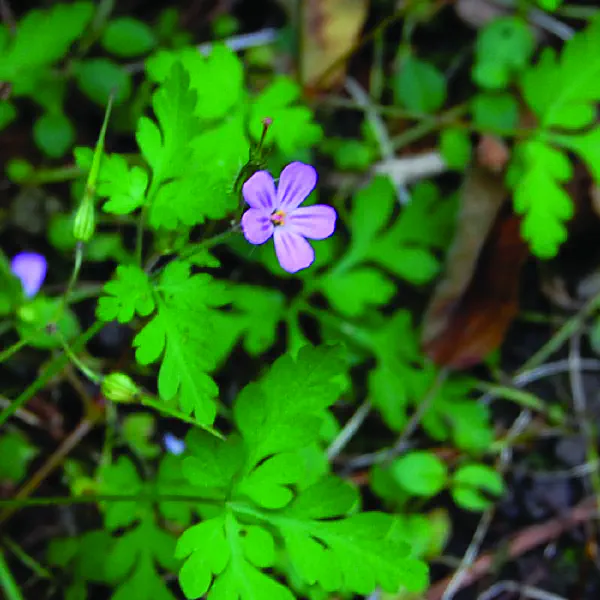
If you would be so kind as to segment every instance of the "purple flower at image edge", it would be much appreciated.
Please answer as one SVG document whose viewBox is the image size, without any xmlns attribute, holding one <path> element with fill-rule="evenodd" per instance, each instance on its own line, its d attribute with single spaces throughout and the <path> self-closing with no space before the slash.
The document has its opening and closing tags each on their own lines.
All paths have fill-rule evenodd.
<svg viewBox="0 0 600 600">
<path fill-rule="evenodd" d="M 10 267 L 12 272 L 21 282 L 26 297 L 30 298 L 36 295 L 40 289 L 46 276 L 47 268 L 47 262 L 44 256 L 40 254 L 31 252 L 23 252 L 16 255 L 12 258 Z"/>
<path fill-rule="evenodd" d="M 317 173 L 313 166 L 299 162 L 292 162 L 285 167 L 281 173 L 277 189 L 272 176 L 266 171 L 258 171 L 245 182 L 242 189 L 244 198 L 250 207 L 244 214 L 241 221 L 242 231 L 247 241 L 255 245 L 263 244 L 273 236 L 277 258 L 282 268 L 290 273 L 295 273 L 310 266 L 314 262 L 315 254 L 307 239 L 321 240 L 330 236 L 334 233 L 337 214 L 334 208 L 326 205 L 300 206 L 315 188 L 317 181 Z"/>
</svg>

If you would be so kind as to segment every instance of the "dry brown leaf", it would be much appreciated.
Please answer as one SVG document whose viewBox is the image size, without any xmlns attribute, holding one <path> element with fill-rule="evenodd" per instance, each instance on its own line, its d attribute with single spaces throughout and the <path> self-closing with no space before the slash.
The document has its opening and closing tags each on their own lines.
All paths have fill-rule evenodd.
<svg viewBox="0 0 600 600">
<path fill-rule="evenodd" d="M 422 341 L 425 352 L 438 364 L 455 368 L 466 368 L 482 361 L 486 355 L 500 345 L 508 327 L 518 311 L 518 292 L 521 267 L 530 253 L 520 236 L 520 220 L 506 209 L 507 191 L 500 175 L 475 165 L 468 174 L 464 185 L 458 227 L 454 242 L 449 253 L 444 277 L 436 289 L 424 320 Z"/>
<path fill-rule="evenodd" d="M 306 87 L 322 90 L 331 88 L 343 82 L 346 70 L 346 62 L 341 60 L 350 51 L 357 41 L 367 17 L 369 0 L 302 0 L 301 5 L 301 47 L 300 66 L 301 80 Z M 336 68 L 329 72 L 330 67 L 337 64 Z"/>
</svg>

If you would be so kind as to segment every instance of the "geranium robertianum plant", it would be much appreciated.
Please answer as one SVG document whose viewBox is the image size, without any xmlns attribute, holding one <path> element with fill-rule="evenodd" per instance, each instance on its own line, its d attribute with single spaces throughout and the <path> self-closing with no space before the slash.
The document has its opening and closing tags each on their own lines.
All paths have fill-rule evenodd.
<svg viewBox="0 0 600 600">
<path fill-rule="evenodd" d="M 396 188 L 387 177 L 369 175 L 349 196 L 317 184 L 317 157 L 330 152 L 311 110 L 301 100 L 301 88 L 289 77 L 275 76 L 259 90 L 253 89 L 243 60 L 220 44 L 204 57 L 193 47 L 156 49 L 144 63 L 144 79 L 135 91 L 127 68 L 85 55 L 99 35 L 104 48 L 122 57 L 142 55 L 156 48 L 161 33 L 119 18 L 91 26 L 92 4 L 79 2 L 46 13 L 56 30 L 64 18 L 71 23 L 54 39 L 37 12 L 22 21 L 15 36 L 1 40 L 0 73 L 26 95 L 34 94 L 48 77 L 56 85 L 52 103 L 45 102 L 34 136 L 48 156 L 62 156 L 74 145 L 63 103 L 69 76 L 99 105 L 115 101 L 116 127 L 107 133 L 108 110 L 96 148 L 75 147 L 73 165 L 41 168 L 14 160 L 7 170 L 13 183 L 33 187 L 60 180 L 72 182 L 72 205 L 65 191 L 51 217 L 45 242 L 9 259 L 0 255 L 1 360 L 9 367 L 30 347 L 44 351 L 37 380 L 21 392 L 5 391 L 10 402 L 0 413 L 3 426 L 40 390 L 50 387 L 70 363 L 68 383 L 82 394 L 86 427 L 97 426 L 104 437 L 102 451 L 70 459 L 61 473 L 74 502 L 96 502 L 102 521 L 75 518 L 78 534 L 53 540 L 46 555 L 50 566 L 64 570 L 65 598 L 85 598 L 88 584 L 108 585 L 112 598 L 172 598 L 181 593 L 168 577 L 176 573 L 185 597 L 223 599 L 351 597 L 355 594 L 421 592 L 428 586 L 425 558 L 441 553 L 450 525 L 422 506 L 446 489 L 460 508 L 482 512 L 503 492 L 502 477 L 486 463 L 486 454 L 497 451 L 488 405 L 473 400 L 474 379 L 440 372 L 420 351 L 416 324 L 397 291 L 433 282 L 451 235 L 456 206 L 431 181 L 412 186 L 410 204 L 398 207 Z M 526 233 L 540 253 L 554 252 L 569 211 L 562 194 L 554 189 L 553 229 L 535 231 L 547 218 L 546 206 L 522 198 L 531 181 L 548 181 L 548 164 L 558 163 L 561 182 L 569 171 L 546 137 L 541 141 L 519 139 L 511 173 L 528 174 L 516 180 L 518 210 L 528 215 Z M 414 114 L 438 111 L 445 98 L 445 79 L 431 64 L 411 55 L 393 93 Z M 372 413 L 382 435 L 356 443 L 357 463 L 370 467 L 355 479 L 368 486 L 380 509 L 365 511 L 349 460 L 340 476 L 334 460 L 349 439 L 360 416 Z M 363 126 L 364 139 L 349 145 L 361 156 L 350 156 L 343 141 L 333 162 L 368 172 L 379 152 L 373 131 Z M 533 91 L 559 61 L 553 57 L 519 83 L 548 131 L 558 117 Z M 415 413 L 426 439 L 452 447 L 457 463 L 448 464 L 439 452 L 395 446 L 393 438 L 412 428 Z M 131 340 L 108 358 L 91 355 L 87 342 L 108 324 L 126 330 Z M 2 431 L 0 446 L 23 457 L 19 467 L 1 475 L 18 485 L 35 451 L 26 436 Z M 497 106 L 512 106 L 511 96 L 482 92 L 473 104 L 475 126 L 492 130 Z M 465 165 L 471 145 L 463 130 L 443 131 L 442 150 L 450 166 Z M 59 40 L 47 56 L 35 45 L 35 60 L 18 63 L 38 25 L 41 39 Z M 528 44 L 518 61 L 509 56 L 496 76 L 505 81 L 529 65 Z M 562 146 L 589 155 L 591 134 L 556 137 Z M 572 103 L 577 119 L 560 110 L 561 124 L 587 123 L 575 97 L 566 95 L 562 104 Z M 19 94 L 0 108 L 1 126 L 15 118 Z M 54 70 L 82 31 L 71 69 Z M 478 85 L 499 91 L 487 68 L 477 68 Z M 108 277 L 99 283 L 84 280 L 88 263 Z M 345 426 L 337 408 L 360 404 Z M 96 321 L 76 304 L 93 298 Z M 542 162 L 531 160 L 535 143 L 543 146 Z M 0 502 L 0 524 L 13 516 Z M 57 141 L 46 133 L 49 124 L 59 125 Z M 116 145 L 116 128 L 128 146 Z M 475 60 L 486 62 L 480 43 Z M 48 269 L 52 282 L 41 287 Z"/>
<path fill-rule="evenodd" d="M 83 237 L 81 223 L 98 222 L 89 209 L 101 201 L 106 214 L 137 214 L 136 255 L 118 265 L 114 279 L 105 284 L 96 312 L 100 322 L 130 323 L 137 331 L 133 344 L 138 365 L 159 364 L 156 390 L 135 383 L 138 366 L 125 373 L 98 370 L 76 356 L 77 341 L 59 324 L 45 333 L 57 336 L 81 374 L 97 384 L 110 401 L 157 408 L 158 414 L 178 416 L 192 428 L 182 453 L 166 455 L 158 467 L 158 480 L 142 480 L 127 457 L 104 460 L 89 486 L 100 496 L 131 496 L 131 500 L 101 503 L 106 528 L 77 540 L 55 540 L 50 550 L 50 561 L 67 567 L 71 560 L 85 560 L 85 545 L 91 540 L 90 552 L 103 548 L 105 560 L 93 574 L 75 570 L 69 593 L 81 594 L 88 580 L 112 584 L 117 598 L 135 588 L 139 597 L 172 597 L 159 575 L 165 569 L 176 570 L 179 557 L 181 586 L 188 598 L 211 595 L 289 598 L 305 587 L 368 593 L 379 587 L 391 591 L 425 588 L 426 567 L 414 557 L 392 515 L 360 511 L 356 488 L 332 475 L 320 449 L 322 426 L 329 420 L 328 407 L 338 399 L 346 367 L 338 347 L 304 348 L 279 358 L 262 383 L 250 383 L 235 403 L 232 421 L 237 432 L 222 433 L 213 428 L 216 415 L 224 410 L 213 373 L 238 338 L 250 339 L 263 324 L 253 313 L 265 299 L 266 290 L 221 278 L 217 259 L 210 252 L 215 245 L 237 238 L 245 242 L 235 250 L 250 255 L 273 236 L 280 273 L 309 272 L 316 256 L 307 239 L 323 240 L 333 235 L 337 211 L 324 204 L 301 206 L 317 185 L 317 169 L 304 162 L 286 160 L 290 140 L 278 147 L 276 129 L 285 126 L 285 115 L 264 126 L 260 139 L 247 139 L 244 128 L 235 129 L 235 115 L 219 115 L 207 123 L 197 110 L 200 95 L 184 62 L 174 56 L 152 100 L 156 121 L 143 116 L 136 135 L 146 164 L 132 164 L 120 154 L 103 154 L 104 131 L 96 150 L 76 149 L 79 167 L 89 173 L 73 222 L 75 268 L 65 298 L 55 307 L 57 318 L 69 309 L 69 296 L 76 288 L 81 260 L 104 233 L 95 226 Z M 32 299 L 41 288 L 48 258 L 34 253 L 20 253 L 9 266 L 21 282 L 25 296 Z M 271 160 L 280 174 L 277 187 L 270 171 L 256 168 L 262 145 L 276 143 Z M 233 216 L 240 201 L 249 204 L 239 223 L 226 223 L 207 237 L 207 222 Z M 178 524 L 183 534 L 175 552 L 177 535 L 161 527 L 161 517 Z M 235 108 L 246 119 L 251 101 L 241 98 Z M 200 224 L 204 238 L 191 243 L 192 227 Z M 237 172 L 245 173 L 240 197 L 235 195 Z M 234 61 L 234 55 L 215 53 L 213 60 Z M 218 139 L 226 143 L 221 152 L 211 152 Z M 144 233 L 148 227 L 155 237 L 151 248 Z M 172 497 L 170 501 L 151 501 L 154 494 Z M 198 183 L 211 197 L 198 198 Z M 300 136 L 295 143 L 297 150 L 307 143 Z M 273 127 L 273 138 L 263 134 Z"/>
</svg>

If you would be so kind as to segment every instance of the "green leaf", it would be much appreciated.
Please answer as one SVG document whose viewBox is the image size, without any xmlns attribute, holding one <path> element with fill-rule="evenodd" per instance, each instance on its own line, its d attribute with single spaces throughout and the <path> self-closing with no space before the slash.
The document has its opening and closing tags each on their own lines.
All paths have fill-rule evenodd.
<svg viewBox="0 0 600 600">
<path fill-rule="evenodd" d="M 59 316 L 56 326 L 66 341 L 70 341 L 76 338 L 81 332 L 80 326 L 76 316 L 69 308 L 63 310 L 61 298 L 46 298 L 42 296 L 37 296 L 18 311 L 20 319 L 17 323 L 17 329 L 21 338 L 26 340 L 29 345 L 43 349 L 51 349 L 63 347 L 61 339 L 48 325 L 54 323 Z"/>
<path fill-rule="evenodd" d="M 241 312 L 240 329 L 244 337 L 243 347 L 252 356 L 260 355 L 271 347 L 276 341 L 278 323 L 285 317 L 285 298 L 279 290 L 274 290 L 253 286 L 236 285 L 231 290 L 233 307 Z"/>
<path fill-rule="evenodd" d="M 293 595 L 280 584 L 255 568 L 256 563 L 262 568 L 273 565 L 275 556 L 273 550 L 273 538 L 264 528 L 256 526 L 243 526 L 236 521 L 231 513 L 208 520 L 189 529 L 182 535 L 177 545 L 176 554 L 180 559 L 189 555 L 180 572 L 180 584 L 187 598 L 198 598 L 210 590 L 210 598 L 223 599 L 257 600 L 261 598 L 272 598 L 276 600 L 293 600 Z M 205 552 L 203 548 L 211 548 L 210 553 Z"/>
<path fill-rule="evenodd" d="M 473 453 L 485 452 L 490 446 L 494 438 L 488 408 L 468 397 L 475 386 L 471 379 L 457 376 L 445 379 L 441 384 L 436 383 L 439 373 L 433 365 L 425 360 L 420 348 L 420 343 L 408 312 L 398 311 L 378 328 L 364 331 L 365 341 L 371 348 L 377 362 L 375 368 L 369 374 L 368 380 L 369 392 L 373 405 L 378 409 L 387 425 L 394 431 L 401 431 L 406 424 L 408 408 L 412 405 L 417 406 L 430 394 L 434 393 L 429 408 L 423 415 L 422 424 L 428 435 L 441 443 L 450 440 L 458 447 Z"/>
<path fill-rule="evenodd" d="M 526 101 L 538 117 L 542 128 L 580 129 L 590 124 L 596 117 L 595 106 L 600 98 L 600 18 L 595 18 L 584 31 L 579 32 L 566 43 L 558 60 L 555 52 L 548 48 L 544 50 L 537 64 L 523 75 L 521 86 Z"/>
<path fill-rule="evenodd" d="M 256 504 L 267 509 L 278 509 L 287 505 L 293 499 L 293 492 L 288 486 L 302 480 L 304 473 L 304 460 L 296 453 L 280 453 L 267 459 L 258 465 L 248 474 L 237 488 L 237 492 L 249 497 Z"/>
<path fill-rule="evenodd" d="M 156 420 L 155 416 L 149 413 L 136 413 L 126 416 L 123 420 L 123 437 L 126 443 L 138 454 L 144 458 L 154 458 L 158 456 L 160 452 L 160 447 L 151 441 L 151 439 L 155 432 L 156 424 Z"/>
<path fill-rule="evenodd" d="M 0 131 L 6 128 L 16 117 L 17 113 L 15 108 L 13 104 L 6 100 L 0 100 Z"/>
<path fill-rule="evenodd" d="M 159 126 L 147 117 L 141 117 L 136 134 L 137 141 L 143 156 L 153 171 L 153 186 L 157 186 L 166 180 L 180 176 L 188 167 L 187 161 L 190 155 L 189 140 L 199 133 L 200 125 L 193 112 L 196 99 L 196 95 L 190 88 L 188 73 L 177 62 L 161 87 L 154 93 L 152 103 Z"/>
<path fill-rule="evenodd" d="M 527 66 L 535 47 L 535 38 L 526 20 L 518 16 L 497 18 L 493 20 L 479 32 L 475 50 L 475 64 L 473 70 L 473 77 L 476 83 L 485 89 L 502 89 L 507 87 L 513 75 L 517 74 Z"/>
<path fill-rule="evenodd" d="M 75 580 L 84 582 L 106 582 L 105 567 L 105 558 L 112 545 L 111 535 L 103 529 L 86 532 L 75 538 L 57 538 L 51 539 L 48 548 L 48 562 L 52 565 L 64 568 L 69 566 Z"/>
<path fill-rule="evenodd" d="M 0 481 L 8 481 L 17 483 L 25 477 L 29 462 L 35 457 L 38 452 L 27 440 L 22 434 L 16 431 L 10 431 L 0 436 L 0 456 L 10 457 L 10 460 L 6 460 L 0 461 Z"/>
<path fill-rule="evenodd" d="M 539 133 L 516 146 L 508 180 L 514 189 L 514 202 L 516 211 L 524 216 L 521 235 L 530 242 L 534 254 L 542 258 L 550 258 L 556 255 L 560 244 L 568 237 L 565 223 L 573 214 L 573 202 L 561 185 L 572 179 L 573 169 L 563 147 L 580 155 L 590 166 L 596 182 L 600 181 L 600 170 L 597 165 L 599 127 L 583 133 L 582 129 L 593 125 L 596 119 L 596 106 L 600 98 L 599 76 L 600 72 L 600 18 L 595 18 L 584 31 L 579 32 L 566 43 L 559 58 L 552 49 L 545 49 L 537 63 L 524 74 L 521 82 L 522 94 L 538 120 Z M 561 133 L 553 133 L 556 128 Z"/>
<path fill-rule="evenodd" d="M 287 77 L 279 76 L 272 81 L 253 101 L 250 111 L 249 129 L 252 136 L 255 140 L 259 140 L 263 129 L 263 122 L 266 117 L 272 120 L 266 139 L 268 144 L 272 140 L 284 156 L 290 158 L 299 151 L 312 146 L 321 140 L 323 133 L 321 127 L 315 123 L 311 110 L 298 104 L 301 90 L 297 84 Z"/>
<path fill-rule="evenodd" d="M 396 284 L 380 272 L 368 267 L 359 267 L 339 274 L 334 274 L 325 281 L 324 291 L 332 306 L 339 312 L 350 317 L 356 317 L 362 315 L 369 307 L 386 305 L 396 293 Z"/>
<path fill-rule="evenodd" d="M 233 478 L 241 468 L 245 458 L 245 454 L 241 440 L 238 436 L 231 436 L 224 442 L 206 433 L 194 430 L 186 438 L 186 444 L 189 455 L 183 459 L 183 475 L 195 486 L 206 489 L 203 493 L 208 493 L 210 497 L 225 498 Z"/>
<path fill-rule="evenodd" d="M 124 157 L 117 154 L 103 156 L 98 179 L 97 196 L 109 198 L 103 205 L 103 210 L 108 213 L 121 215 L 131 213 L 144 204 L 149 177 L 145 170 L 137 166 L 129 167 Z"/>
<path fill-rule="evenodd" d="M 120 17 L 109 22 L 102 35 L 101 42 L 104 48 L 109 52 L 118 56 L 128 58 L 142 55 L 147 53 L 154 48 L 157 42 L 155 35 L 150 27 L 143 22 L 130 17 Z"/>
<path fill-rule="evenodd" d="M 562 4 L 564 0 L 537 0 L 537 4 L 544 10 L 549 12 L 553 12 L 557 10 Z"/>
<path fill-rule="evenodd" d="M 447 483 L 447 469 L 445 463 L 435 455 L 429 452 L 423 451 L 415 451 L 406 454 L 394 461 L 391 467 L 391 472 L 400 485 L 408 492 L 416 496 L 428 497 L 432 497 L 440 493 Z"/>
<path fill-rule="evenodd" d="M 337 142 L 334 147 L 333 156 L 337 167 L 342 170 L 355 170 L 364 171 L 368 169 L 375 159 L 376 154 L 372 147 L 360 140 L 347 139 L 335 140 Z"/>
<path fill-rule="evenodd" d="M 132 320 L 136 313 L 143 317 L 148 316 L 154 311 L 156 306 L 151 285 L 145 272 L 137 266 L 131 265 L 118 265 L 116 272 L 116 278 L 104 285 L 104 292 L 108 295 L 102 296 L 99 300 L 96 314 L 99 319 L 106 321 L 117 320 L 121 323 L 126 323 Z"/>
<path fill-rule="evenodd" d="M 446 99 L 446 82 L 443 74 L 433 65 L 413 56 L 408 56 L 401 63 L 398 71 L 394 77 L 393 84 L 396 101 L 411 110 L 423 113 L 432 113 L 438 110 L 443 106 Z"/>
<path fill-rule="evenodd" d="M 175 64 L 181 64 L 190 77 L 190 87 L 196 94 L 195 115 L 204 121 L 214 121 L 232 113 L 233 109 L 243 99 L 243 67 L 239 58 L 232 50 L 221 44 L 215 44 L 209 55 L 205 56 L 194 47 L 189 47 L 179 51 L 161 51 L 147 61 L 146 67 L 149 77 L 154 81 L 161 83 L 165 82 Z"/>
<path fill-rule="evenodd" d="M 494 440 L 494 432 L 491 424 L 489 408 L 468 397 L 474 386 L 471 380 L 464 378 L 457 378 L 444 381 L 430 409 L 423 417 L 423 426 L 430 437 L 441 442 L 451 439 L 457 447 L 471 453 L 485 453 L 490 447 Z M 423 382 L 421 397 L 428 392 L 426 386 L 432 386 L 433 373 L 430 380 Z"/>
<path fill-rule="evenodd" d="M 137 134 L 138 143 L 146 160 L 153 170 L 152 184 L 148 193 L 150 202 L 149 223 L 154 228 L 177 229 L 182 225 L 191 226 L 204 222 L 205 218 L 219 219 L 235 208 L 237 200 L 232 193 L 232 186 L 241 165 L 247 158 L 248 148 L 243 132 L 243 122 L 234 116 L 216 127 L 203 129 L 200 118 L 195 109 L 199 92 L 191 83 L 198 74 L 185 69 L 180 62 L 170 63 L 171 71 L 153 97 L 153 107 L 158 120 L 159 127 L 150 119 L 142 118 L 139 123 Z M 204 80 L 201 94 L 206 94 L 208 89 Z M 215 146 L 220 148 L 219 154 L 214 152 Z"/>
<path fill-rule="evenodd" d="M 5 81 L 18 83 L 22 80 L 37 76 L 35 72 L 57 61 L 65 56 L 73 42 L 79 38 L 93 15 L 94 7 L 91 2 L 76 2 L 71 4 L 61 3 L 47 10 L 31 10 L 17 23 L 16 34 L 0 52 L 0 81 Z"/>
<path fill-rule="evenodd" d="M 479 128 L 493 132 L 503 132 L 513 130 L 518 127 L 519 117 L 519 109 L 517 101 L 515 97 L 507 93 L 480 93 L 475 96 L 471 102 L 471 106 L 474 122 Z"/>
<path fill-rule="evenodd" d="M 469 163 L 471 156 L 471 142 L 468 133 L 463 130 L 455 129 L 446 129 L 441 133 L 440 140 L 440 149 L 442 156 L 447 164 L 451 169 L 464 170 Z"/>
<path fill-rule="evenodd" d="M 394 517 L 381 513 L 362 513 L 338 520 L 314 520 L 299 511 L 295 511 L 293 505 L 283 513 L 284 519 L 280 524 L 280 530 L 292 562 L 302 578 L 309 584 L 319 583 L 324 589 L 330 591 L 341 589 L 368 596 L 378 586 L 388 593 L 396 593 L 403 588 L 413 591 L 423 591 L 427 585 L 427 570 L 424 564 L 407 556 L 409 547 L 395 529 Z"/>
<path fill-rule="evenodd" d="M 391 299 L 394 291 L 391 280 L 370 267 L 356 267 L 362 263 L 371 263 L 388 272 L 415 284 L 422 284 L 431 280 L 438 272 L 439 262 L 432 249 L 442 248 L 448 243 L 452 229 L 455 206 L 454 201 L 440 200 L 437 190 L 432 184 L 420 184 L 414 188 L 411 201 L 389 226 L 397 196 L 389 178 L 378 176 L 366 187 L 356 193 L 353 200 L 350 227 L 352 233 L 348 251 L 342 258 L 320 281 L 324 293 L 333 306 L 346 316 L 359 316 L 371 305 L 383 305 Z"/>
<path fill-rule="evenodd" d="M 572 200 L 561 184 L 566 183 L 572 177 L 573 169 L 567 156 L 559 150 L 539 141 L 527 141 L 518 144 L 514 152 L 514 161 L 508 174 L 514 185 L 514 194 L 513 201 L 516 212 L 524 216 L 521 227 L 522 235 L 530 244 L 535 255 L 545 259 L 553 257 L 567 237 L 565 222 L 572 217 L 574 208 Z"/>
<path fill-rule="evenodd" d="M 176 558 L 183 558 L 192 555 L 183 566 L 179 575 L 180 585 L 187 598 L 197 598 L 205 594 L 210 586 L 213 573 L 218 574 L 223 571 L 230 557 L 230 552 L 224 532 L 224 517 L 220 516 L 200 523 L 186 530 L 178 540 L 175 553 Z M 196 552 L 205 548 L 211 548 L 210 553 Z"/>
<path fill-rule="evenodd" d="M 116 495 L 133 496 L 142 493 L 143 486 L 135 467 L 129 458 L 121 455 L 115 463 L 105 465 L 101 470 L 99 489 L 101 494 Z M 105 527 L 112 531 L 132 524 L 142 517 L 148 509 L 146 505 L 135 500 L 128 501 L 103 503 Z"/>
<path fill-rule="evenodd" d="M 168 404 L 176 400 L 184 414 L 193 413 L 202 425 L 211 425 L 216 415 L 215 398 L 218 392 L 217 386 L 208 373 L 215 367 L 215 358 L 212 348 L 214 310 L 229 301 L 224 287 L 207 274 L 190 275 L 190 264 L 173 261 L 162 272 L 155 294 L 157 313 L 134 339 L 137 361 L 144 365 L 153 363 L 162 358 L 158 379 L 159 396 Z"/>
<path fill-rule="evenodd" d="M 107 104 L 111 93 L 115 92 L 114 99 L 115 106 L 123 103 L 130 97 L 132 85 L 131 77 L 127 71 L 116 63 L 104 58 L 86 60 L 79 64 L 75 72 L 76 80 L 80 89 L 89 99 L 102 106 Z"/>
<path fill-rule="evenodd" d="M 143 600 L 176 600 L 157 571 L 156 564 L 168 569 L 172 569 L 176 566 L 173 558 L 175 547 L 175 540 L 171 535 L 157 527 L 151 519 L 144 519 L 138 526 L 119 537 L 111 550 L 106 557 L 106 567 L 107 577 L 113 584 L 117 583 L 112 600 L 128 600 L 132 598 Z"/>
<path fill-rule="evenodd" d="M 490 507 L 494 501 L 494 497 L 498 497 L 502 495 L 504 491 L 504 484 L 501 475 L 493 469 L 483 464 L 472 464 L 461 466 L 452 477 L 451 486 L 451 493 L 456 504 L 462 508 L 474 511 L 483 511 Z"/>
<path fill-rule="evenodd" d="M 250 454 L 249 464 L 253 466 L 269 455 L 306 446 L 318 438 L 320 425 L 325 409 L 336 401 L 340 392 L 339 375 L 345 371 L 339 347 L 324 347 L 314 348 L 307 346 L 301 349 L 296 360 L 289 355 L 284 355 L 275 362 L 266 376 L 259 382 L 247 386 L 239 396 L 234 407 L 234 419 L 248 447 Z"/>
<path fill-rule="evenodd" d="M 371 342 L 377 361 L 376 367 L 369 375 L 369 389 L 374 407 L 378 408 L 387 424 L 395 431 L 400 431 L 406 422 L 406 413 L 409 402 L 415 400 L 419 380 L 422 376 L 420 366 L 423 359 L 418 340 L 413 329 L 410 314 L 405 311 L 397 311 L 385 325 L 371 333 Z"/>
<path fill-rule="evenodd" d="M 206 520 L 185 531 L 177 543 L 176 557 L 185 560 L 179 576 L 185 596 L 193 599 L 208 593 L 210 598 L 253 600 L 268 598 L 291 600 L 293 596 L 289 590 L 260 570 L 273 567 L 284 546 L 288 554 L 284 558 L 309 586 L 317 582 L 329 591 L 343 590 L 369 594 L 378 586 L 395 593 L 403 586 L 411 590 L 423 590 L 427 582 L 426 566 L 408 556 L 408 548 L 393 517 L 378 513 L 354 514 L 359 507 L 359 494 L 348 482 L 326 474 L 318 475 L 311 454 L 312 449 L 322 456 L 316 445 L 323 412 L 337 398 L 338 380 L 344 366 L 338 349 L 305 347 L 301 349 L 296 360 L 288 356 L 281 357 L 260 381 L 247 386 L 234 403 L 234 418 L 243 438 L 234 434 L 224 441 L 193 431 L 187 438 L 189 456 L 184 459 L 184 474 L 202 496 L 214 500 L 204 509 Z M 314 483 L 305 484 L 307 474 Z"/>
<path fill-rule="evenodd" d="M 35 123 L 33 129 L 34 140 L 39 148 L 48 156 L 52 158 L 61 158 L 73 144 L 75 139 L 75 132 L 71 122 L 63 113 L 52 114 L 46 113 L 39 118 Z"/>
</svg>

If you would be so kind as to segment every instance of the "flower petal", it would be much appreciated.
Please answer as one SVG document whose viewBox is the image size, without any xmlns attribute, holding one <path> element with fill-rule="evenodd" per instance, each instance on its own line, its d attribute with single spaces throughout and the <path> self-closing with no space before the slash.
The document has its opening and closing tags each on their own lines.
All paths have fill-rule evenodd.
<svg viewBox="0 0 600 600">
<path fill-rule="evenodd" d="M 310 244 L 302 236 L 282 227 L 277 227 L 274 233 L 274 241 L 276 254 L 281 267 L 289 273 L 295 273 L 310 266 L 314 261 L 315 255 L 314 251 Z"/>
<path fill-rule="evenodd" d="M 241 220 L 241 225 L 244 236 L 249 243 L 256 245 L 264 244 L 273 234 L 274 226 L 267 215 L 265 215 L 263 209 L 251 208 L 244 213 Z"/>
<path fill-rule="evenodd" d="M 292 162 L 285 167 L 280 175 L 277 192 L 277 197 L 278 207 L 288 213 L 296 208 L 306 199 L 316 186 L 318 176 L 316 170 L 310 165 L 299 162 Z"/>
<path fill-rule="evenodd" d="M 29 298 L 35 296 L 41 287 L 46 276 L 47 268 L 47 262 L 44 256 L 40 254 L 28 252 L 23 252 L 14 256 L 11 262 L 11 270 L 21 281 L 25 295 Z"/>
<path fill-rule="evenodd" d="M 309 239 L 322 240 L 332 235 L 335 229 L 337 213 L 333 207 L 326 205 L 315 205 L 306 207 L 299 207 L 287 216 L 286 225 L 293 231 Z"/>
<path fill-rule="evenodd" d="M 266 171 L 256 171 L 244 184 L 242 188 L 243 196 L 245 200 L 252 208 L 261 210 L 266 214 L 270 215 L 277 207 L 277 194 L 272 176 Z"/>
</svg>

